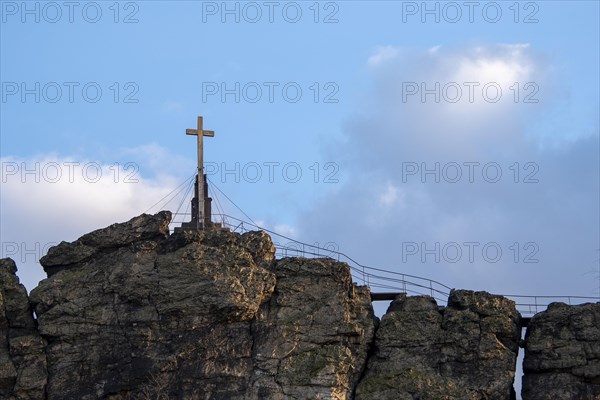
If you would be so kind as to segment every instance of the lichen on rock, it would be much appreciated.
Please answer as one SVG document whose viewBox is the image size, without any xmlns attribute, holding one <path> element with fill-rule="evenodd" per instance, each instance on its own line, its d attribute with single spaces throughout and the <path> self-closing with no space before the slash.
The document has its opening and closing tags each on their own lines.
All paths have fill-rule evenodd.
<svg viewBox="0 0 600 400">
<path fill-rule="evenodd" d="M 366 372 L 357 389 L 356 399 L 496 399 L 509 400 L 514 398 L 513 380 L 520 335 L 520 317 L 515 308 L 514 302 L 500 296 L 491 295 L 487 293 L 462 290 L 453 290 L 450 294 L 447 307 L 439 307 L 431 296 L 412 296 L 400 295 L 391 304 L 376 333 L 374 354 L 369 358 Z"/>
<path fill-rule="evenodd" d="M 275 270 L 277 281 L 273 297 L 264 306 L 254 324 L 256 369 L 253 378 L 253 398 L 286 399 L 350 399 L 364 367 L 377 322 L 370 301 L 370 294 L 367 288 L 357 286 L 352 282 L 349 265 L 329 259 L 285 258 L 277 262 Z"/>
<path fill-rule="evenodd" d="M 86 234 L 72 243 L 62 242 L 40 260 L 48 275 L 28 296 L 16 275 L 16 264 L 10 259 L 0 260 L 0 398 L 9 400 L 102 399 L 112 400 L 149 399 L 238 399 L 249 400 L 320 399 L 347 400 L 354 399 L 401 400 L 430 399 L 512 400 L 516 358 L 520 341 L 520 316 L 513 301 L 500 296 L 464 290 L 452 290 L 446 306 L 439 306 L 432 297 L 398 295 L 380 322 L 373 313 L 369 288 L 353 283 L 349 265 L 332 259 L 275 258 L 275 247 L 266 232 L 235 233 L 224 229 L 168 232 L 172 213 L 166 211 L 153 215 L 145 215 Z M 531 320 L 527 333 L 523 400 L 591 398 L 600 397 L 600 303 L 577 306 L 554 304 Z"/>
<path fill-rule="evenodd" d="M 563 303 L 551 303 L 547 310 L 534 316 L 530 322 L 526 333 L 523 388 L 522 392 L 523 400 L 539 400 L 596 399 L 600 398 L 600 303 L 571 306 Z"/>
<path fill-rule="evenodd" d="M 373 333 L 375 321 L 368 290 L 353 285 L 348 265 L 328 259 L 316 260 L 296 259 L 274 260 L 275 249 L 269 236 L 263 232 L 232 233 L 227 230 L 185 231 L 169 234 L 170 213 L 162 212 L 153 216 L 146 215 L 90 233 L 71 243 L 62 243 L 52 249 L 41 261 L 49 276 L 30 295 L 38 317 L 40 334 L 47 340 L 48 376 L 47 399 L 137 398 L 158 391 L 169 398 L 262 399 L 268 385 L 274 385 L 273 398 L 313 398 L 313 394 L 326 398 L 349 399 L 361 373 Z"/>
</svg>

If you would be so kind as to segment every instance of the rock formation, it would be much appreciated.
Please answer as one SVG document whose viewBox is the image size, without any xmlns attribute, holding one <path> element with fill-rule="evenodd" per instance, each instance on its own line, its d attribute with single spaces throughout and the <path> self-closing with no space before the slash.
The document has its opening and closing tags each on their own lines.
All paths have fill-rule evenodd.
<svg viewBox="0 0 600 400">
<path fill-rule="evenodd" d="M 12 259 L 0 259 L 0 398 L 10 400 L 18 399 L 31 400 L 43 399 L 47 376 L 46 371 L 46 358 L 44 352 L 45 344 L 37 331 L 32 312 L 24 286 L 20 284 L 16 275 L 17 267 Z"/>
<path fill-rule="evenodd" d="M 86 234 L 72 243 L 61 242 L 40 260 L 48 276 L 28 295 L 16 276 L 16 266 L 11 259 L 0 260 L 0 399 L 85 399 L 242 399 L 249 400 L 268 399 L 511 399 L 521 322 L 513 301 L 483 292 L 452 290 L 447 305 L 437 305 L 430 296 L 398 296 L 380 322 L 374 315 L 369 290 L 353 283 L 349 265 L 330 259 L 276 258 L 272 239 L 263 232 L 234 233 L 221 229 L 169 233 L 170 212 L 145 215 Z M 527 341 L 525 399 L 593 398 L 599 396 L 600 336 L 599 304 L 574 307 L 555 305 L 531 321 Z"/>
<path fill-rule="evenodd" d="M 353 285 L 348 266 L 329 260 L 285 259 L 275 263 L 273 243 L 264 232 L 250 232 L 242 235 L 222 230 L 168 234 L 169 213 L 164 212 L 153 216 L 143 216 L 90 233 L 71 243 L 62 243 L 51 249 L 41 262 L 49 276 L 30 295 L 37 314 L 40 334 L 47 340 L 48 378 L 47 399 L 144 398 L 226 399 L 237 398 L 349 398 L 362 371 L 375 323 L 368 291 Z"/>
<path fill-rule="evenodd" d="M 252 398 L 257 399 L 350 399 L 364 367 L 375 329 L 376 322 L 371 304 L 369 290 L 365 287 L 356 287 L 352 282 L 348 265 L 328 259 L 315 259 L 287 258 L 277 262 L 275 270 L 277 282 L 273 296 L 260 310 L 254 325 L 255 347 L 255 364 Z"/>
<path fill-rule="evenodd" d="M 561 303 L 551 303 L 547 310 L 533 317 L 527 328 L 524 364 L 523 400 L 549 400 L 600 399 L 600 303 L 571 306 Z"/>
<path fill-rule="evenodd" d="M 514 398 L 513 380 L 520 337 L 520 316 L 511 300 L 481 292 L 457 290 L 451 292 L 447 308 L 439 307 L 430 296 L 398 297 L 391 304 L 376 333 L 374 354 L 369 360 L 367 370 L 357 389 L 356 399 L 398 400 L 403 399 L 493 399 L 509 400 Z"/>
</svg>

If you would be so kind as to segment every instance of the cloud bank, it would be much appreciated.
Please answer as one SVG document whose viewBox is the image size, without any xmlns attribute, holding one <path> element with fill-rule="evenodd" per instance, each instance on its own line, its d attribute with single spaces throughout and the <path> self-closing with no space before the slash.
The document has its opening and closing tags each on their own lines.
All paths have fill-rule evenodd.
<svg viewBox="0 0 600 400">
<path fill-rule="evenodd" d="M 433 278 L 455 287 L 492 291 L 496 293 L 598 295 L 598 284 L 588 273 L 598 270 L 599 226 L 598 126 L 592 121 L 574 121 L 569 112 L 569 99 L 559 95 L 567 91 L 546 56 L 535 53 L 529 44 L 517 43 L 448 48 L 437 46 L 426 49 L 412 49 L 390 46 L 380 46 L 366 62 L 373 82 L 368 104 L 347 120 L 344 130 L 345 137 L 335 151 L 350 177 L 337 190 L 326 195 L 300 218 L 298 231 L 303 237 L 336 240 L 340 247 L 364 263 Z M 557 132 L 553 122 L 557 119 L 573 122 L 567 131 Z"/>
</svg>

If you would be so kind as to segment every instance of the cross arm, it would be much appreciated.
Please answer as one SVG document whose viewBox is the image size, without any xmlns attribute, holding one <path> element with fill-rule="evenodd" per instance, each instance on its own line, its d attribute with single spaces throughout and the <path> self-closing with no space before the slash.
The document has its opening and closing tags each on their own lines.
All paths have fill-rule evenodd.
<svg viewBox="0 0 600 400">
<path fill-rule="evenodd" d="M 214 137 L 214 131 L 207 130 L 203 130 L 202 132 L 203 136 Z M 186 134 L 189 135 L 198 135 L 198 130 L 196 129 L 186 129 Z"/>
</svg>

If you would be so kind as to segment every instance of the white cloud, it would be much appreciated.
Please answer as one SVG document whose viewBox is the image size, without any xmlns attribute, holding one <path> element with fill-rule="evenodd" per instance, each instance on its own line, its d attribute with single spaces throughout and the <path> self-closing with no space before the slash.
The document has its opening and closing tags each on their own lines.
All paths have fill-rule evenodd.
<svg viewBox="0 0 600 400">
<path fill-rule="evenodd" d="M 400 145 L 419 151 L 414 156 L 418 158 L 424 152 L 437 159 L 447 154 L 478 157 L 480 146 L 493 140 L 505 144 L 510 143 L 515 144 L 532 138 L 519 134 L 518 126 L 524 118 L 538 118 L 550 86 L 547 81 L 550 68 L 536 55 L 528 44 L 499 44 L 485 46 L 458 48 L 437 46 L 433 49 L 409 49 L 387 46 L 377 54 L 394 55 L 387 57 L 377 57 L 377 68 L 372 68 L 372 76 L 375 84 L 374 99 L 364 109 L 374 115 L 372 124 L 364 129 L 379 129 L 385 140 L 381 139 L 374 146 L 373 158 L 376 164 L 381 156 L 392 158 Z M 526 98 L 539 102 L 525 103 Z"/>
<path fill-rule="evenodd" d="M 379 199 L 379 203 L 384 206 L 388 207 L 394 204 L 398 199 L 398 188 L 390 182 L 388 182 L 384 191 L 380 194 Z"/>
<path fill-rule="evenodd" d="M 21 271 L 19 275 L 30 290 L 44 275 L 37 261 L 45 252 L 50 244 L 55 244 L 63 240 L 71 241 L 92 230 L 127 220 L 146 211 L 154 213 L 159 211 L 164 202 L 149 210 L 152 205 L 167 195 L 185 179 L 180 176 L 159 173 L 152 177 L 152 154 L 166 155 L 168 151 L 155 145 L 143 146 L 137 151 L 141 162 L 108 163 L 79 158 L 54 155 L 40 155 L 26 159 L 15 157 L 4 157 L 0 159 L 2 167 L 2 189 L 0 217 L 2 221 L 2 257 L 9 256 L 15 259 Z M 174 211 L 182 199 L 178 197 L 165 207 Z M 123 149 L 114 152 L 131 155 L 137 152 L 133 149 Z M 28 250 L 36 248 L 41 249 L 34 254 Z"/>
<path fill-rule="evenodd" d="M 165 175 L 166 177 L 183 173 L 182 172 L 192 174 L 196 168 L 195 160 L 181 155 L 172 153 L 171 151 L 156 143 L 147 143 L 131 148 L 123 148 L 115 151 L 117 157 L 129 160 L 146 167 L 152 172 L 152 174 L 158 177 Z"/>
<path fill-rule="evenodd" d="M 285 236 L 291 236 L 293 237 L 296 233 L 296 228 L 292 226 L 285 224 L 278 224 L 273 227 L 273 231 Z"/>
<path fill-rule="evenodd" d="M 387 107 L 410 108 L 412 112 L 430 112 L 447 119 L 466 118 L 488 119 L 490 111 L 494 112 L 501 107 L 511 108 L 517 104 L 521 107 L 525 96 L 535 90 L 535 84 L 539 90 L 539 82 L 531 82 L 533 78 L 543 76 L 540 65 L 536 63 L 528 44 L 519 44 L 509 45 L 504 44 L 484 47 L 467 48 L 458 50 L 436 46 L 426 50 L 403 49 L 391 46 L 382 47 L 366 62 L 372 66 L 378 66 L 374 69 L 375 77 L 380 83 Z M 530 83 L 534 85 L 524 86 Z"/>
<path fill-rule="evenodd" d="M 430 54 L 433 54 L 438 52 L 442 46 L 441 45 L 437 45 L 432 47 L 427 50 Z"/>
<path fill-rule="evenodd" d="M 338 242 L 341 249 L 366 264 L 434 278 L 456 287 L 505 292 L 591 295 L 596 288 L 583 278 L 590 260 L 597 258 L 598 228 L 598 129 L 580 129 L 593 124 L 582 122 L 571 124 L 562 134 L 571 138 L 558 146 L 541 148 L 531 134 L 532 130 L 547 132 L 555 122 L 544 115 L 555 111 L 548 93 L 551 87 L 561 84 L 553 73 L 553 67 L 527 44 L 503 44 L 474 47 L 413 50 L 384 46 L 366 62 L 372 67 L 373 92 L 361 110 L 362 117 L 353 117 L 345 126 L 345 140 L 339 143 L 340 165 L 353 179 L 325 197 L 301 217 L 298 229 L 306 236 L 317 236 Z M 495 103 L 461 101 L 457 103 L 426 101 L 403 102 L 401 88 L 405 81 L 424 82 L 478 81 L 482 84 L 489 81 L 501 84 L 505 90 L 503 101 Z M 462 244 L 463 257 L 458 263 L 422 261 L 420 256 L 402 263 L 402 246 L 404 242 L 425 243 L 427 248 L 452 242 Z M 514 103 L 510 87 L 515 82 L 527 82 L 535 79 L 540 88 L 538 104 Z M 493 263 L 483 259 L 482 250 L 487 243 L 499 243 L 503 252 L 501 261 Z M 491 161 L 501 167 L 502 178 L 497 184 L 485 181 L 482 167 Z M 452 162 L 462 165 L 462 179 L 455 183 L 445 179 L 443 167 Z M 403 176 L 404 169 L 408 163 L 435 172 Z M 470 263 L 465 242 L 478 242 L 475 260 Z M 469 182 L 466 163 L 478 163 L 474 182 Z M 532 172 L 531 165 L 536 169 L 534 176 L 539 183 L 523 183 L 524 176 Z M 524 257 L 532 255 L 538 263 L 523 263 Z M 564 123 L 574 120 L 563 114 L 556 117 Z"/>
<path fill-rule="evenodd" d="M 375 51 L 375 54 L 369 57 L 367 63 L 371 66 L 376 66 L 385 62 L 386 61 L 393 59 L 399 55 L 399 48 L 392 46 L 378 46 Z"/>
<path fill-rule="evenodd" d="M 472 54 L 462 55 L 457 57 L 456 62 L 457 67 L 453 72 L 450 79 L 457 82 L 475 82 L 484 83 L 493 82 L 498 83 L 507 93 L 515 83 L 524 84 L 531 79 L 531 75 L 535 72 L 535 66 L 533 61 L 527 51 L 529 48 L 529 44 L 517 44 L 513 45 L 498 45 L 491 49 L 485 49 L 479 48 Z"/>
</svg>

